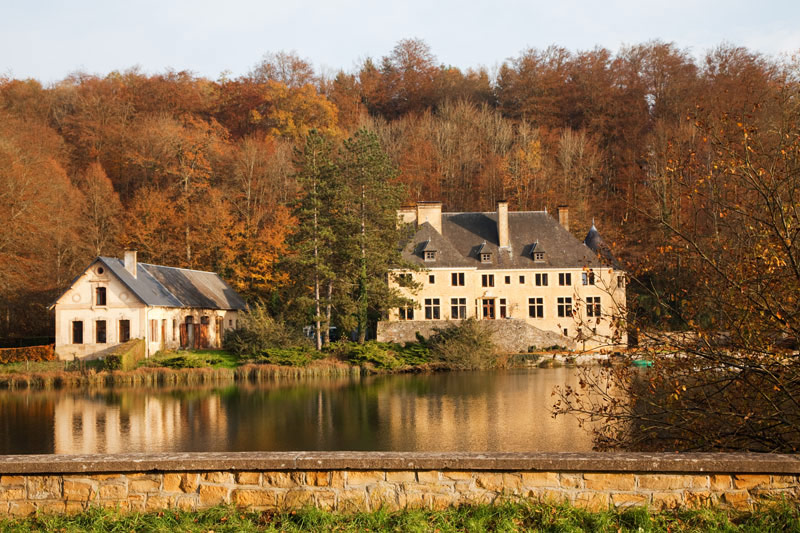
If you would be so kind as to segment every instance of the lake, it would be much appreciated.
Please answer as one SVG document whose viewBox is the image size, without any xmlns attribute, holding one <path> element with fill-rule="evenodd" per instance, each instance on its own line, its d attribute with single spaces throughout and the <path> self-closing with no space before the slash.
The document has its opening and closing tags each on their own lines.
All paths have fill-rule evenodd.
<svg viewBox="0 0 800 533">
<path fill-rule="evenodd" d="M 591 436 L 572 418 L 550 416 L 554 398 L 551 394 L 555 385 L 578 385 L 576 368 L 535 369 L 524 370 L 411 374 L 305 380 L 293 380 L 198 387 L 90 390 L 30 391 L 0 391 L 0 454 L 75 454 L 139 452 L 364 450 L 381 451 L 574 451 L 591 451 Z"/>
</svg>

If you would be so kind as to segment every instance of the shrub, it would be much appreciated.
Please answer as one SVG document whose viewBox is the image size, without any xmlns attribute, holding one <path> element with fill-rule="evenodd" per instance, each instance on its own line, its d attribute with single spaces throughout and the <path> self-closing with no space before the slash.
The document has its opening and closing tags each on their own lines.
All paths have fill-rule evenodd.
<svg viewBox="0 0 800 533">
<path fill-rule="evenodd" d="M 255 362 L 287 366 L 307 366 L 315 359 L 322 356 L 306 347 L 289 347 L 287 348 L 270 348 L 263 350 Z"/>
<path fill-rule="evenodd" d="M 427 342 L 433 357 L 456 369 L 481 369 L 493 367 L 496 360 L 495 346 L 492 340 L 490 331 L 481 322 L 474 319 L 466 319 L 457 324 L 442 328 L 435 328 L 435 332 Z"/>
<path fill-rule="evenodd" d="M 114 351 L 105 357 L 105 367 L 110 370 L 131 370 L 136 367 L 137 363 L 145 358 L 145 341 L 142 339 L 131 339 L 131 340 L 116 347 Z"/>
<path fill-rule="evenodd" d="M 20 348 L 14 348 L 0 349 L 0 364 L 5 364 L 26 361 L 52 361 L 56 359 L 54 351 L 54 345 L 24 347 Z"/>
<path fill-rule="evenodd" d="M 302 347 L 309 345 L 309 341 L 297 332 L 292 330 L 283 323 L 273 318 L 263 304 L 254 304 L 248 313 L 242 315 L 239 321 L 239 327 L 226 333 L 224 340 L 224 348 L 229 351 L 239 356 L 258 356 L 273 348 Z"/>
</svg>

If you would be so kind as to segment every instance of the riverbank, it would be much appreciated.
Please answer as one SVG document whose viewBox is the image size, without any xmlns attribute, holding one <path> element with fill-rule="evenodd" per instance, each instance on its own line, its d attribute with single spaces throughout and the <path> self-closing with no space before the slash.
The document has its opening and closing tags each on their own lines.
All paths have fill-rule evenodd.
<svg viewBox="0 0 800 533">
<path fill-rule="evenodd" d="M 351 344 L 341 345 L 331 352 L 316 352 L 312 350 L 291 348 L 273 350 L 267 354 L 251 357 L 240 357 L 223 350 L 206 350 L 171 352 L 160 352 L 151 358 L 140 362 L 138 368 L 131 370 L 108 369 L 104 361 L 50 361 L 20 362 L 0 365 L 0 389 L 40 389 L 172 386 L 177 385 L 198 385 L 214 383 L 255 382 L 291 379 L 354 376 L 378 374 L 436 372 L 466 369 L 457 361 L 433 360 L 420 344 L 403 346 L 372 342 L 364 345 Z M 528 368 L 533 367 L 583 366 L 607 363 L 611 357 L 607 354 L 581 354 L 557 352 L 539 352 L 527 354 L 498 354 L 484 369 Z"/>
<path fill-rule="evenodd" d="M 290 512 L 247 512 L 231 507 L 218 507 L 199 512 L 178 511 L 122 514 L 115 511 L 94 508 L 71 516 L 39 515 L 27 518 L 0 520 L 0 531 L 146 531 L 225 532 L 229 531 L 278 532 L 333 531 L 352 532 L 375 531 L 435 531 L 443 533 L 466 531 L 568 531 L 680 533 L 685 532 L 731 532 L 800 531 L 797 504 L 767 507 L 754 512 L 741 512 L 712 508 L 702 510 L 650 512 L 643 508 L 590 512 L 567 505 L 529 504 L 508 504 L 471 506 L 439 511 L 412 510 L 346 514 L 327 512 L 311 508 Z"/>
</svg>

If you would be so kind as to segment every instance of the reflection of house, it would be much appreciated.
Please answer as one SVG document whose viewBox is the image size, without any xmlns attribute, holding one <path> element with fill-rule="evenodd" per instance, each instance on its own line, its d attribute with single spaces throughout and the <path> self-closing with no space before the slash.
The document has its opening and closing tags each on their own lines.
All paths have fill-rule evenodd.
<svg viewBox="0 0 800 533">
<path fill-rule="evenodd" d="M 416 231 L 403 250 L 403 259 L 419 266 L 421 271 L 395 272 L 389 282 L 404 295 L 413 300 L 415 304 L 389 312 L 389 321 L 379 324 L 378 340 L 413 340 L 417 331 L 430 331 L 432 322 L 474 317 L 480 319 L 515 319 L 550 334 L 549 339 L 578 341 L 588 348 L 626 342 L 624 326 L 621 321 L 625 304 L 625 274 L 613 265 L 594 225 L 582 243 L 569 232 L 567 207 L 560 207 L 557 220 L 545 211 L 509 212 L 507 202 L 499 202 L 496 212 L 442 213 L 441 202 L 424 202 L 398 212 L 401 222 L 415 225 Z"/>
<path fill-rule="evenodd" d="M 221 345 L 222 332 L 236 326 L 238 312 L 245 309 L 246 305 L 238 294 L 215 273 L 137 263 L 135 251 L 127 251 L 124 259 L 97 257 L 59 298 L 55 304 L 56 333 L 55 350 L 60 359 L 70 359 L 92 355 L 100 355 L 113 346 L 133 338 L 146 339 L 146 351 L 148 355 L 160 349 L 184 347 L 202 348 Z"/>
</svg>

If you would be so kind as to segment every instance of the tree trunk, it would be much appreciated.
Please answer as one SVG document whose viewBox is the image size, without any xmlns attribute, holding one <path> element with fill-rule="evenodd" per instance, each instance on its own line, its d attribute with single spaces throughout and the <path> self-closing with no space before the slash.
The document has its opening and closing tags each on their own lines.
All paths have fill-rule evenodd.
<svg viewBox="0 0 800 533">
<path fill-rule="evenodd" d="M 366 256 L 366 236 L 365 211 L 366 207 L 365 202 L 365 188 L 362 184 L 361 189 L 361 204 L 360 208 L 361 230 L 361 266 L 359 280 L 359 297 L 358 320 L 358 342 L 363 345 L 366 339 L 367 315 L 367 279 Z"/>
</svg>

